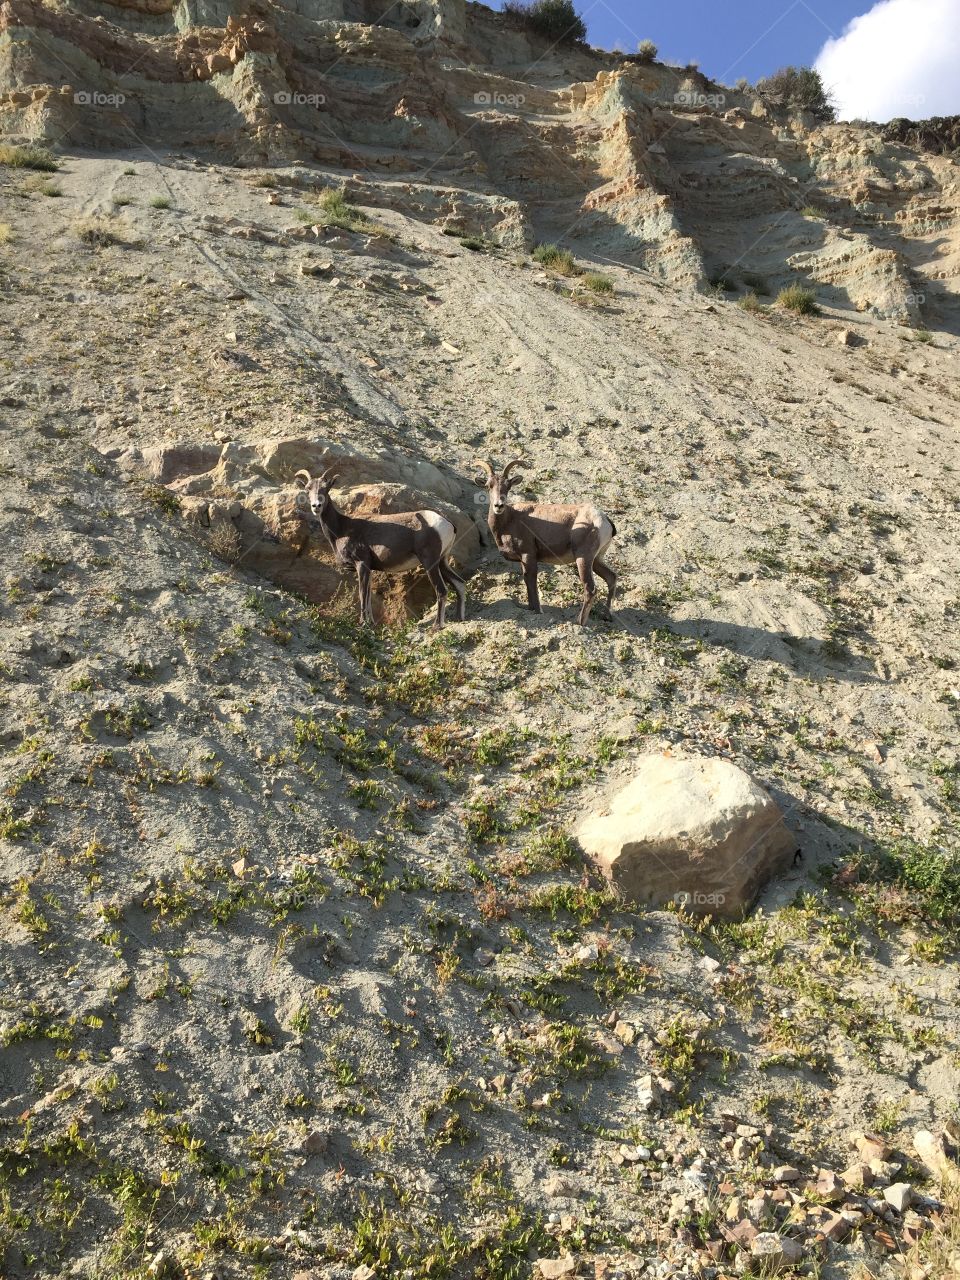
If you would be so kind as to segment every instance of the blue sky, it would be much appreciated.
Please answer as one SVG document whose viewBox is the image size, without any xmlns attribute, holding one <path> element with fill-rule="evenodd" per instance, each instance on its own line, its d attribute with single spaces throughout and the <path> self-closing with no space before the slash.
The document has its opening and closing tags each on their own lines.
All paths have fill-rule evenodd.
<svg viewBox="0 0 960 1280">
<path fill-rule="evenodd" d="M 817 66 L 842 119 L 864 119 L 882 122 L 900 115 L 915 119 L 960 113 L 960 0 L 573 0 L 588 26 L 588 39 L 596 46 L 633 52 L 642 39 L 652 39 L 662 60 L 682 65 L 695 61 L 709 78 L 730 86 L 744 76 L 751 84 L 785 65 Z"/>
<path fill-rule="evenodd" d="M 742 75 L 752 82 L 786 64 L 810 65 L 828 38 L 839 36 L 849 20 L 870 10 L 874 0 L 666 0 L 647 3 L 642 0 L 575 0 L 577 9 L 585 16 L 591 44 L 610 49 L 618 46 L 631 53 L 641 39 L 652 38 L 662 59 L 683 64 L 695 60 L 708 76 L 731 84 Z"/>
</svg>

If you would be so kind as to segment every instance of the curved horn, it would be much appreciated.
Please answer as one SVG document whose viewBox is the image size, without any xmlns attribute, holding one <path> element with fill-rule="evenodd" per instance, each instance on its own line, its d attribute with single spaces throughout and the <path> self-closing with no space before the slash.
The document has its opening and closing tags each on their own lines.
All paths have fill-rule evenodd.
<svg viewBox="0 0 960 1280">
<path fill-rule="evenodd" d="M 471 465 L 482 468 L 486 473 L 488 480 L 491 481 L 495 478 L 494 468 L 491 462 L 483 459 L 475 459 Z"/>
<path fill-rule="evenodd" d="M 525 459 L 521 458 L 516 458 L 506 464 L 501 473 L 501 481 L 505 480 L 513 468 L 517 466 L 526 466 L 527 464 Z"/>
<path fill-rule="evenodd" d="M 303 476 L 303 483 L 298 487 L 307 488 L 311 483 L 311 475 L 307 470 L 303 469 L 297 471 L 293 479 L 295 484 L 298 484 Z"/>
<path fill-rule="evenodd" d="M 319 478 L 321 485 L 329 487 L 339 475 L 336 464 L 331 464 L 324 469 Z"/>
</svg>

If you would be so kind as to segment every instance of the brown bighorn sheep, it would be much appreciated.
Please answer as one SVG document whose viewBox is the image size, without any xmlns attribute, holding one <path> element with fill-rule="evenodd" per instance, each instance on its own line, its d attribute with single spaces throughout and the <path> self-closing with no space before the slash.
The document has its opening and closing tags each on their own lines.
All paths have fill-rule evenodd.
<svg viewBox="0 0 960 1280">
<path fill-rule="evenodd" d="M 458 598 L 458 620 L 464 621 L 466 593 L 463 579 L 449 566 L 448 557 L 456 537 L 455 525 L 437 512 L 425 510 L 353 518 L 338 510 L 330 496 L 330 489 L 336 477 L 335 469 L 329 468 L 315 479 L 305 470 L 296 472 L 295 483 L 307 493 L 311 511 L 318 521 L 340 567 L 352 567 L 357 574 L 361 622 L 373 622 L 371 594 L 371 572 L 404 573 L 421 564 L 437 594 L 436 629 L 444 626 L 447 591 L 452 588 Z"/>
<path fill-rule="evenodd" d="M 499 549 L 506 559 L 521 562 L 531 611 L 541 613 L 537 580 L 538 564 L 575 564 L 583 585 L 584 599 L 578 616 L 581 626 L 587 622 L 596 593 L 594 571 L 606 582 L 608 589 L 608 612 L 611 608 L 618 576 L 601 558 L 617 532 L 611 519 L 591 504 L 564 505 L 551 503 L 508 503 L 509 491 L 520 481 L 518 476 L 509 477 L 511 470 L 524 462 L 520 459 L 511 460 L 498 476 L 491 462 L 478 459 L 475 464 L 484 470 L 487 479 L 477 481 L 486 487 L 489 497 L 488 524 Z"/>
</svg>

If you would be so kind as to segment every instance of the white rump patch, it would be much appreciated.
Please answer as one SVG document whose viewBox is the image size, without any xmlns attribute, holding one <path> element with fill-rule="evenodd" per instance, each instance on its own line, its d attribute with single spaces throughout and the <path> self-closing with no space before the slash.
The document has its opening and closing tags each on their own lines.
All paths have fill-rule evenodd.
<svg viewBox="0 0 960 1280">
<path fill-rule="evenodd" d="M 427 524 L 437 532 L 441 540 L 442 552 L 446 554 L 455 541 L 456 531 L 452 522 L 438 513 L 428 510 L 424 510 L 417 513 L 424 519 Z"/>
</svg>

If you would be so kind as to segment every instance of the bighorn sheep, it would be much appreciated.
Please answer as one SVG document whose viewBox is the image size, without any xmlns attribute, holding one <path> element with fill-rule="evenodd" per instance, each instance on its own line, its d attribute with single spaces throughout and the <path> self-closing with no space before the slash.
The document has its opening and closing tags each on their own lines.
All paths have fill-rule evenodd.
<svg viewBox="0 0 960 1280">
<path fill-rule="evenodd" d="M 425 510 L 353 518 L 338 510 L 330 496 L 330 489 L 336 477 L 335 469 L 329 468 L 320 476 L 312 478 L 307 470 L 297 471 L 294 481 L 307 494 L 311 511 L 317 519 L 339 566 L 354 568 L 357 574 L 361 622 L 374 622 L 371 597 L 371 571 L 393 574 L 406 572 L 421 564 L 437 594 L 437 614 L 434 626 L 438 629 L 444 625 L 447 593 L 452 588 L 458 598 L 458 620 L 464 621 L 466 594 L 463 579 L 449 566 L 448 557 L 456 537 L 453 523 L 435 511 Z"/>
<path fill-rule="evenodd" d="M 591 504 L 564 505 L 551 503 L 508 503 L 509 491 L 519 482 L 519 476 L 510 476 L 511 469 L 523 464 L 521 458 L 510 461 L 498 475 L 490 461 L 478 459 L 475 464 L 484 470 L 487 479 L 477 481 L 486 487 L 489 497 L 488 524 L 499 549 L 506 559 L 521 562 L 531 611 L 541 612 L 537 580 L 538 564 L 575 564 L 583 585 L 584 599 L 578 616 L 581 626 L 587 622 L 596 593 L 594 571 L 606 582 L 608 589 L 608 612 L 611 608 L 618 576 L 601 558 L 617 532 L 613 521 Z"/>
</svg>

